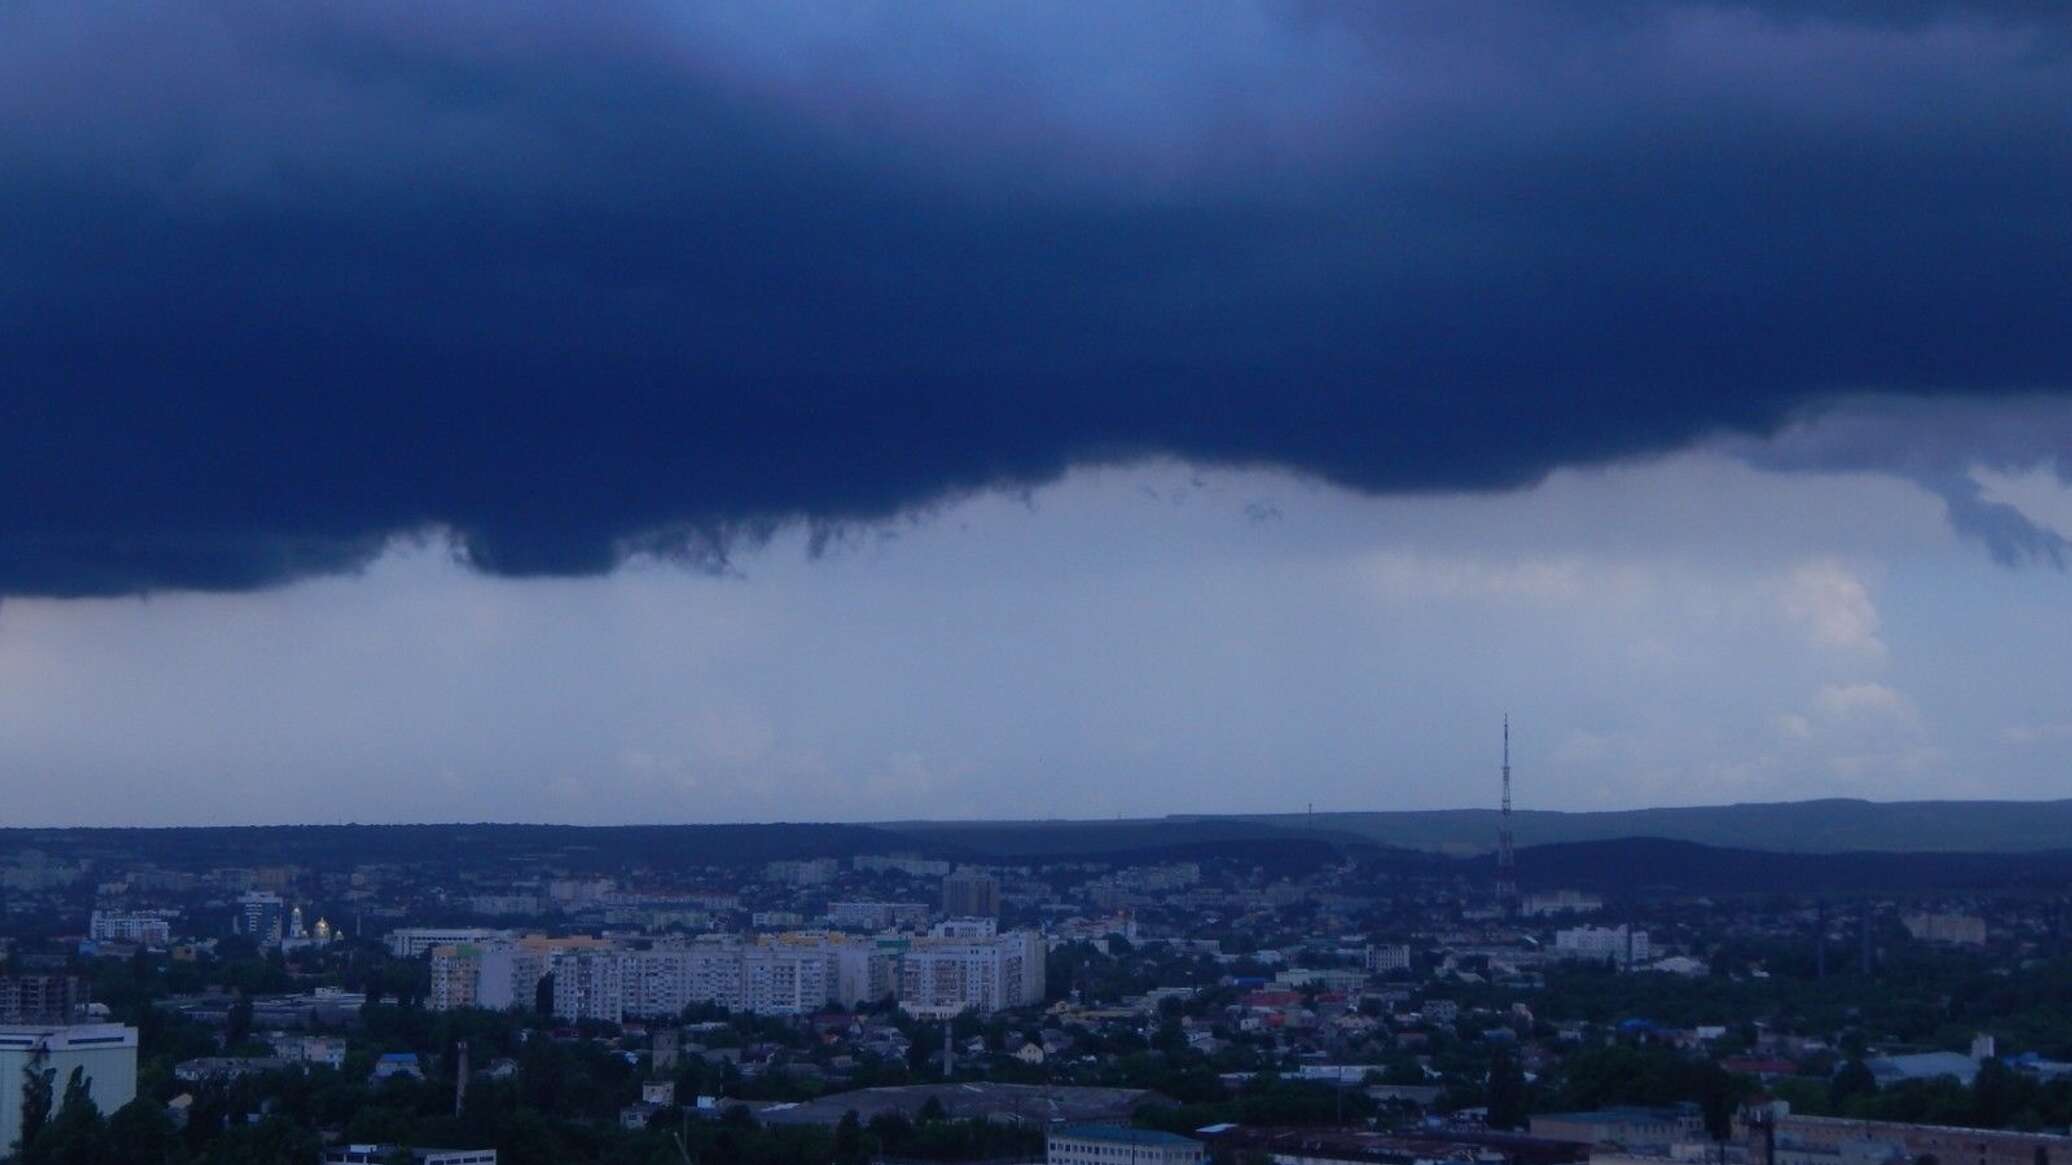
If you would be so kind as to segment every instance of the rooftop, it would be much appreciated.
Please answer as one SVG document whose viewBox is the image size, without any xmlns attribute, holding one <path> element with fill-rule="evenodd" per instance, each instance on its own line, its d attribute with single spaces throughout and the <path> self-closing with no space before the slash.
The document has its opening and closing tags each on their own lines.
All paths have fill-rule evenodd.
<svg viewBox="0 0 2072 1165">
<path fill-rule="evenodd" d="M 1140 1145 L 1197 1146 L 1200 1142 L 1180 1135 L 1161 1131 L 1102 1124 L 1066 1124 L 1051 1130 L 1051 1136 Z"/>
</svg>

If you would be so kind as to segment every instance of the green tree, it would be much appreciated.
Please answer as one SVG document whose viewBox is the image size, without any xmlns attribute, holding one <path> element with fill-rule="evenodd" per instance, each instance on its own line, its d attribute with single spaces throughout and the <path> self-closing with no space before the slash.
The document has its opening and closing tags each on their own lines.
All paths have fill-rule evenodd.
<svg viewBox="0 0 2072 1165">
<path fill-rule="evenodd" d="M 840 1165 L 855 1165 L 867 1159 L 867 1155 L 861 1120 L 857 1111 L 852 1109 L 844 1113 L 835 1130 L 835 1161 Z"/>
<path fill-rule="evenodd" d="M 1856 1098 L 1877 1093 L 1877 1083 L 1866 1063 L 1859 1057 L 1851 1057 L 1836 1074 L 1829 1088 L 1830 1106 L 1838 1113 L 1842 1113 L 1849 1102 Z"/>
<path fill-rule="evenodd" d="M 251 1032 L 254 1010 L 249 998 L 241 989 L 226 1014 L 225 1048 L 235 1048 L 246 1040 Z"/>
<path fill-rule="evenodd" d="M 38 1051 L 23 1068 L 19 1129 L 19 1139 L 12 1148 L 18 1151 L 26 1150 L 34 1141 L 51 1116 L 55 1070 L 43 1067 L 48 1055 Z"/>
<path fill-rule="evenodd" d="M 68 1078 L 61 1103 L 55 1115 L 42 1123 L 32 1137 L 25 1130 L 23 1147 L 18 1159 L 21 1165 L 97 1165 L 108 1158 L 104 1123 L 91 1096 L 90 1085 L 81 1067 L 75 1067 Z"/>
<path fill-rule="evenodd" d="M 178 1145 L 174 1127 L 163 1107 L 145 1097 L 139 1097 L 119 1109 L 107 1119 L 108 1159 L 138 1165 L 163 1165 L 174 1160 Z"/>
<path fill-rule="evenodd" d="M 1487 1076 L 1484 1101 L 1487 1109 L 1487 1121 L 1490 1127 L 1500 1129 L 1514 1129 L 1524 1126 L 1528 1113 L 1526 1081 L 1510 1048 L 1497 1046 Z"/>
<path fill-rule="evenodd" d="M 2013 1071 L 1997 1059 L 1989 1057 L 1980 1064 L 1972 1087 L 1972 1112 L 1970 1121 L 1975 1127 L 1993 1129 L 2006 1127 L 2018 1106 L 2017 1093 L 2020 1082 Z"/>
</svg>

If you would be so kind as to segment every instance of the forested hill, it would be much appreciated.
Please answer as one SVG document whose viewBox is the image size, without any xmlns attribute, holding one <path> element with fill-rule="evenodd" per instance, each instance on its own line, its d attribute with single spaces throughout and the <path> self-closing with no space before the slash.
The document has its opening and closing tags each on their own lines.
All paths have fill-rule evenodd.
<svg viewBox="0 0 2072 1165">
<path fill-rule="evenodd" d="M 2072 800 L 1875 802 L 1852 799 L 1819 800 L 1586 812 L 1521 809 L 1513 813 L 1518 844 L 1535 845 L 1651 837 L 1740 849 L 1811 853 L 1878 852 L 2015 853 L 2054 850 L 2072 845 Z M 1456 853 L 1491 850 L 1497 835 L 1497 811 L 1490 809 L 1268 815 L 1215 819 L 1252 821 L 1281 828 L 1305 827 L 1364 838 L 1383 845 Z"/>
</svg>

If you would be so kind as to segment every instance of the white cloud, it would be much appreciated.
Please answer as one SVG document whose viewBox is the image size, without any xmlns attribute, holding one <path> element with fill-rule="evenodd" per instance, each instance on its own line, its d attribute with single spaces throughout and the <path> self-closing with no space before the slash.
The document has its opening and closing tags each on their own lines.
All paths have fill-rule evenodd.
<svg viewBox="0 0 2072 1165">
<path fill-rule="evenodd" d="M 2068 486 L 2055 462 L 2032 465 L 2024 471 L 2012 472 L 1983 467 L 1972 467 L 1970 475 L 1981 487 L 1983 500 L 2012 506 L 2027 520 L 2066 538 L 2072 538 L 2072 486 Z"/>
<path fill-rule="evenodd" d="M 1379 596 L 1398 603 L 1433 600 L 1500 601 L 1555 605 L 1634 594 L 1648 586 L 1647 572 L 1637 567 L 1587 560 L 1579 556 L 1487 560 L 1463 555 L 1430 554 L 1408 549 L 1388 549 L 1366 555 L 1358 562 L 1361 576 Z"/>
<path fill-rule="evenodd" d="M 1879 636 L 1880 617 L 1867 585 L 1845 565 L 1832 559 L 1804 563 L 1791 570 L 1780 585 L 1779 596 L 1786 617 L 1804 626 L 1813 644 L 1882 658 L 1888 649 Z"/>
<path fill-rule="evenodd" d="M 2026 746 L 2068 740 L 2072 740 L 2072 722 L 2054 722 L 2050 723 L 2011 725 L 2003 729 L 2001 735 L 2003 740 L 2010 744 Z"/>
<path fill-rule="evenodd" d="M 1815 705 L 1828 720 L 1845 721 L 1875 718 L 1894 720 L 1911 725 L 1917 722 L 1918 714 L 1912 702 L 1903 693 L 1883 684 L 1868 681 L 1825 685 L 1815 694 Z"/>
</svg>

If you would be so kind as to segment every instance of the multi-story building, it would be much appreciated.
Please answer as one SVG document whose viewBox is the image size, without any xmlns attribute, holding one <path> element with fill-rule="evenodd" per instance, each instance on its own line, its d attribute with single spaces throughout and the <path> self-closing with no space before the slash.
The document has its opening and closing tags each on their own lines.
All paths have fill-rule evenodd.
<svg viewBox="0 0 2072 1165">
<path fill-rule="evenodd" d="M 89 919 L 89 938 L 94 941 L 130 942 L 155 947 L 164 947 L 171 941 L 170 920 L 165 913 L 154 911 L 94 910 Z"/>
<path fill-rule="evenodd" d="M 865 855 L 854 858 L 851 865 L 858 873 L 883 872 L 898 872 L 914 878 L 933 877 L 943 877 L 951 872 L 951 865 L 948 861 L 890 856 Z"/>
<path fill-rule="evenodd" d="M 1986 942 L 1986 929 L 1984 919 L 1978 916 L 1953 913 L 1917 913 L 1905 916 L 1902 920 L 1911 937 L 1918 941 L 1957 945 L 1981 946 Z"/>
<path fill-rule="evenodd" d="M 987 939 L 919 939 L 901 956 L 898 991 L 902 1008 L 916 1015 L 949 1016 L 970 1010 L 983 1014 L 1042 1002 L 1045 992 L 1045 964 L 1046 946 L 1040 933 L 1019 931 Z"/>
<path fill-rule="evenodd" d="M 874 1004 L 897 995 L 899 951 L 871 942 L 850 942 L 835 945 L 836 975 L 834 1002 L 852 1009 Z"/>
<path fill-rule="evenodd" d="M 797 886 L 822 885 L 833 882 L 839 873 L 839 863 L 830 857 L 821 859 L 772 861 L 764 866 L 765 881 Z"/>
<path fill-rule="evenodd" d="M 1598 960 L 1629 967 L 1645 963 L 1652 957 L 1648 932 L 1621 925 L 1616 927 L 1578 927 L 1556 931 L 1554 953 L 1556 958 Z"/>
<path fill-rule="evenodd" d="M 552 956 L 549 964 L 553 982 L 553 1013 L 556 1018 L 569 1021 L 592 1020 L 618 1023 L 624 1020 L 624 991 L 622 979 L 622 952 L 592 949 L 563 951 Z"/>
<path fill-rule="evenodd" d="M 833 1001 L 837 979 L 834 954 L 827 942 L 787 943 L 780 941 L 743 949 L 743 1009 L 763 1015 L 803 1014 L 823 1008 Z"/>
<path fill-rule="evenodd" d="M 482 948 L 473 944 L 447 944 L 432 948 L 429 953 L 430 987 L 426 1005 L 430 1010 L 443 1011 L 479 1006 L 478 993 L 482 979 Z"/>
<path fill-rule="evenodd" d="M 1373 944 L 1365 948 L 1365 966 L 1370 973 L 1383 974 L 1395 971 L 1408 971 L 1412 966 L 1411 949 L 1407 944 Z"/>
<path fill-rule="evenodd" d="M 71 1022 L 79 1008 L 88 1001 L 84 981 L 76 977 L 56 974 L 32 974 L 0 977 L 0 1024 L 65 1024 Z"/>
<path fill-rule="evenodd" d="M 1570 889 L 1526 895 L 1521 902 L 1520 913 L 1528 917 L 1541 917 L 1565 914 L 1585 914 L 1603 909 L 1603 901 L 1600 896 Z"/>
<path fill-rule="evenodd" d="M 714 1004 L 732 1010 L 742 1010 L 745 1005 L 745 989 L 741 949 L 738 943 L 696 943 L 688 950 L 686 994 L 691 1001 Z"/>
<path fill-rule="evenodd" d="M 55 1089 L 61 1094 L 74 1069 L 79 1069 L 96 1106 L 102 1113 L 112 1113 L 136 1097 L 138 1029 L 118 1024 L 85 1025 L 0 1025 L 0 1079 L 8 1083 L 0 1089 L 0 1146 L 13 1146 L 20 1140 L 23 1091 L 19 1084 L 29 1066 L 52 1073 Z"/>
<path fill-rule="evenodd" d="M 530 1009 L 535 1005 L 539 983 L 549 972 L 554 956 L 579 951 L 618 952 L 615 943 L 585 936 L 553 938 L 533 934 L 516 940 L 494 931 L 476 931 L 489 937 L 483 940 L 445 943 L 430 948 L 431 991 L 426 1005 L 436 1011 L 472 1006 L 493 1010 Z M 398 945 L 398 935 L 390 934 L 391 946 Z"/>
<path fill-rule="evenodd" d="M 287 912 L 285 904 L 279 894 L 266 891 L 249 891 L 239 897 L 237 918 L 238 932 L 253 939 L 260 948 L 278 947 L 287 935 Z"/>
<path fill-rule="evenodd" d="M 511 932 L 480 928 L 431 927 L 408 927 L 390 931 L 386 939 L 391 956 L 400 959 L 417 958 L 436 946 L 451 945 L 482 944 L 498 938 L 510 939 Z"/>
<path fill-rule="evenodd" d="M 621 952 L 620 980 L 623 995 L 621 1011 L 628 1016 L 661 1018 L 678 1016 L 694 1000 L 690 992 L 692 951 L 683 947 L 663 947 Z"/>
<path fill-rule="evenodd" d="M 926 903 L 859 901 L 830 902 L 827 913 L 828 925 L 841 929 L 873 931 L 900 929 L 918 929 L 927 925 L 930 911 Z"/>
<path fill-rule="evenodd" d="M 997 917 L 1000 909 L 1000 888 L 997 879 L 983 872 L 969 869 L 959 871 L 945 878 L 942 885 L 942 907 L 945 915 L 958 918 L 979 917 Z"/>
<path fill-rule="evenodd" d="M 1046 1138 L 1046 1165 L 1200 1165 L 1208 1159 L 1207 1149 L 1202 1142 L 1173 1133 L 1113 1125 L 1065 1124 L 1051 1129 Z"/>
</svg>

